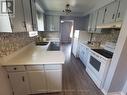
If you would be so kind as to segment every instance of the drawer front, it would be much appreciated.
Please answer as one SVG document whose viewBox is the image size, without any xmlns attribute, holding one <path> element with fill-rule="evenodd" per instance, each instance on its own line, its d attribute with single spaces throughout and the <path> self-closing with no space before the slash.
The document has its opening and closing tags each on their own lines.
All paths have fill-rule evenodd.
<svg viewBox="0 0 127 95">
<path fill-rule="evenodd" d="M 29 71 L 33 70 L 31 71 L 40 70 L 44 70 L 44 66 L 42 65 L 34 65 L 32 66 L 26 66 L 26 69 Z"/>
<path fill-rule="evenodd" d="M 7 71 L 11 72 L 18 71 L 25 71 L 25 66 L 8 66 L 6 67 L 5 67 Z"/>
<path fill-rule="evenodd" d="M 45 70 L 62 70 L 62 65 L 44 65 Z"/>
</svg>

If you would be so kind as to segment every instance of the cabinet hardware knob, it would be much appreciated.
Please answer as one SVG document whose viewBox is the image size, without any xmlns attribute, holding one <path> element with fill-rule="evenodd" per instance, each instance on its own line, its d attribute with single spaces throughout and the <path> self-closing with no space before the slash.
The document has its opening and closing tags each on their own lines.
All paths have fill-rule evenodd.
<svg viewBox="0 0 127 95">
<path fill-rule="evenodd" d="M 17 70 L 17 68 L 14 68 L 14 70 Z"/>
</svg>

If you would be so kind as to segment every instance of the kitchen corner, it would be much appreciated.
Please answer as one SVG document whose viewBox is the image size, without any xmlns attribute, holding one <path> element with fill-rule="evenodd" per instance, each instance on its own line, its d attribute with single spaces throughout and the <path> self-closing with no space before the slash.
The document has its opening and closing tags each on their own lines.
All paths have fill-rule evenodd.
<svg viewBox="0 0 127 95">
<path fill-rule="evenodd" d="M 62 51 L 58 50 L 48 50 L 48 49 L 53 42 L 48 42 L 47 45 L 36 45 L 35 42 L 33 42 L 31 43 L 19 50 L 13 53 L 8 56 L 2 58 L 1 64 L 3 68 L 4 68 L 8 75 L 10 83 L 12 87 L 16 94 L 20 93 L 22 95 L 25 93 L 28 94 L 42 93 L 57 92 L 61 92 L 62 90 L 62 65 L 64 64 L 65 58 L 65 57 Z M 19 85 L 24 87 L 23 88 L 19 88 L 22 89 L 26 92 L 18 91 L 17 88 L 17 84 L 21 84 Z M 18 79 L 20 80 L 17 80 Z"/>
</svg>

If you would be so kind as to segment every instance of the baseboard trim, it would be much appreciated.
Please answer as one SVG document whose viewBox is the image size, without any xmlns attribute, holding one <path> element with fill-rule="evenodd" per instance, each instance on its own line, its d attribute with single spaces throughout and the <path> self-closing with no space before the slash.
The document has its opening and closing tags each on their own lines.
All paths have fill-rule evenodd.
<svg viewBox="0 0 127 95">
<path fill-rule="evenodd" d="M 107 95 L 121 95 L 121 92 L 110 92 L 112 93 L 108 93 Z"/>
<path fill-rule="evenodd" d="M 104 95 L 107 95 L 107 93 L 104 89 L 100 90 L 102 91 Z"/>
<path fill-rule="evenodd" d="M 113 92 L 109 93 L 104 90 L 105 89 L 100 90 L 102 91 L 104 95 L 127 95 L 123 92 Z"/>
<path fill-rule="evenodd" d="M 121 95 L 127 95 L 123 92 L 121 92 Z"/>
</svg>

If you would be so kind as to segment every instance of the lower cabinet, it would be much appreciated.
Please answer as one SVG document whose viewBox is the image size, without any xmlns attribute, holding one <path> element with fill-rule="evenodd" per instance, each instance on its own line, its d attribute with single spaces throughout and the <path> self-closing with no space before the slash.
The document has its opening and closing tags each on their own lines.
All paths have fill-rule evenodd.
<svg viewBox="0 0 127 95">
<path fill-rule="evenodd" d="M 39 93 L 46 93 L 47 90 L 46 85 L 45 75 L 44 71 L 28 71 L 28 76 L 30 85 L 30 89 L 32 94 Z"/>
<path fill-rule="evenodd" d="M 32 66 L 8 66 L 4 68 L 6 69 L 8 73 L 11 86 L 13 91 L 13 95 L 24 95 L 33 94 L 42 93 L 57 92 L 61 92 L 62 90 L 62 65 L 36 65 Z"/>
<path fill-rule="evenodd" d="M 11 86 L 13 91 L 13 95 L 27 95 L 29 92 L 29 86 L 27 77 L 27 73 L 25 72 L 10 72 L 12 73 L 8 73 Z"/>
<path fill-rule="evenodd" d="M 47 70 L 45 71 L 46 75 L 46 79 L 48 92 L 58 92 L 62 90 L 62 71 L 60 70 Z"/>
<path fill-rule="evenodd" d="M 89 54 L 89 48 L 86 46 L 82 44 L 79 44 L 79 57 L 81 61 L 82 61 L 85 66 L 87 65 L 87 62 Z"/>
</svg>

